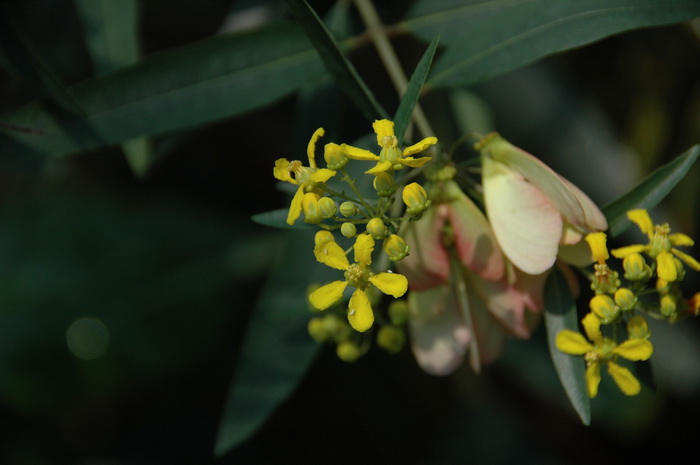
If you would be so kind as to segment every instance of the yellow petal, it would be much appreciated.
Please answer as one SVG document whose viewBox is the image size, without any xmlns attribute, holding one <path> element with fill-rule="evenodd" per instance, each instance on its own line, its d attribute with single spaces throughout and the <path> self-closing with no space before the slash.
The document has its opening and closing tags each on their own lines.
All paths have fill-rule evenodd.
<svg viewBox="0 0 700 465">
<path fill-rule="evenodd" d="M 402 155 L 405 157 L 421 152 L 425 150 L 429 147 L 437 143 L 437 137 L 428 137 L 415 144 L 410 146 L 404 149 Z"/>
<path fill-rule="evenodd" d="M 631 339 L 624 342 L 614 349 L 612 352 L 625 358 L 632 361 L 648 360 L 653 353 L 653 347 L 650 341 L 643 339 Z"/>
<path fill-rule="evenodd" d="M 288 168 L 290 163 L 286 158 L 281 158 L 275 161 L 275 166 L 273 170 L 273 174 L 275 178 L 281 181 L 289 182 L 293 184 L 298 184 L 291 176 L 291 174 Z"/>
<path fill-rule="evenodd" d="M 639 382 L 635 377 L 628 369 L 613 362 L 608 362 L 608 371 L 619 388 L 627 396 L 637 395 L 641 391 L 641 386 Z"/>
<path fill-rule="evenodd" d="M 407 157 L 408 158 L 403 158 L 398 161 L 403 165 L 414 168 L 422 166 L 428 162 L 433 159 L 430 157 L 423 157 L 419 158 Z"/>
<path fill-rule="evenodd" d="M 557 334 L 555 340 L 556 347 L 562 352 L 572 355 L 583 355 L 593 350 L 594 348 L 592 344 L 586 340 L 582 334 L 570 330 L 564 329 Z"/>
<path fill-rule="evenodd" d="M 319 262 L 335 269 L 342 270 L 347 270 L 349 267 L 349 262 L 343 249 L 333 240 L 328 240 L 316 244 L 314 248 L 314 255 Z"/>
<path fill-rule="evenodd" d="M 359 332 L 363 332 L 367 330 L 372 326 L 374 319 L 370 301 L 366 295 L 362 290 L 357 289 L 350 298 L 349 304 L 348 319 L 352 327 Z"/>
<path fill-rule="evenodd" d="M 312 168 L 316 168 L 315 155 L 315 146 L 318 139 L 324 135 L 324 128 L 318 128 L 313 134 L 307 146 L 307 154 L 309 162 L 309 166 Z"/>
<path fill-rule="evenodd" d="M 347 282 L 343 281 L 336 281 L 320 287 L 309 295 L 309 301 L 313 307 L 319 310 L 325 310 L 340 300 L 347 285 Z"/>
<path fill-rule="evenodd" d="M 372 262 L 371 256 L 373 252 L 375 243 L 374 239 L 368 234 L 361 234 L 357 236 L 354 246 L 354 258 L 356 262 L 366 265 L 370 265 Z"/>
<path fill-rule="evenodd" d="M 393 165 L 391 162 L 387 161 L 383 161 L 378 163 L 372 168 L 364 172 L 367 174 L 374 174 L 387 171 L 391 169 Z"/>
<path fill-rule="evenodd" d="M 650 240 L 653 238 L 654 230 L 654 226 L 652 221 L 646 209 L 637 209 L 635 210 L 631 210 L 627 212 L 627 217 L 640 228 L 641 231 L 648 236 Z"/>
<path fill-rule="evenodd" d="M 356 160 L 375 161 L 379 160 L 379 156 L 378 156 L 367 150 L 351 146 L 346 144 L 342 144 L 341 148 L 345 153 L 348 158 Z"/>
<path fill-rule="evenodd" d="M 600 366 L 598 362 L 593 362 L 586 368 L 586 379 L 588 394 L 591 399 L 597 396 L 599 384 L 601 379 L 600 372 Z"/>
<path fill-rule="evenodd" d="M 696 271 L 700 271 L 700 262 L 699 262 L 691 256 L 680 251 L 674 248 L 670 251 L 689 266 Z"/>
<path fill-rule="evenodd" d="M 393 296 L 394 298 L 398 298 L 405 294 L 408 288 L 408 281 L 406 277 L 400 274 L 392 273 L 380 273 L 369 278 L 369 281 L 378 289 L 385 294 Z"/>
<path fill-rule="evenodd" d="M 288 225 L 293 225 L 300 215 L 302 210 L 302 206 L 304 193 L 303 190 L 303 186 L 299 186 L 299 187 L 293 198 L 289 209 L 288 216 L 286 221 Z"/>
<path fill-rule="evenodd" d="M 311 180 L 317 183 L 325 182 L 336 174 L 336 171 L 331 170 L 323 168 L 325 169 L 319 169 L 311 174 Z"/>
<path fill-rule="evenodd" d="M 621 259 L 629 255 L 636 253 L 640 253 L 645 251 L 648 249 L 648 245 L 637 244 L 636 245 L 632 245 L 619 248 L 611 250 L 611 254 L 615 257 Z"/>
<path fill-rule="evenodd" d="M 581 322 L 587 335 L 589 339 L 595 343 L 602 341 L 602 334 L 600 330 L 600 320 L 595 314 L 591 312 L 584 316 Z"/>
<path fill-rule="evenodd" d="M 673 282 L 678 278 L 676 265 L 672 254 L 667 252 L 662 252 L 656 257 L 657 269 L 657 273 L 659 278 L 665 281 L 669 282 Z"/>
<path fill-rule="evenodd" d="M 586 242 L 589 244 L 594 260 L 601 264 L 605 262 L 609 257 L 608 251 L 606 245 L 606 234 L 602 232 L 589 233 L 585 238 Z"/>
<path fill-rule="evenodd" d="M 384 119 L 380 120 L 376 120 L 373 124 L 373 128 L 377 136 L 377 142 L 381 147 L 385 147 L 385 141 L 394 137 L 395 136 L 394 127 L 394 123 L 389 120 Z"/>
<path fill-rule="evenodd" d="M 694 240 L 687 235 L 680 233 L 669 234 L 668 238 L 672 245 L 677 246 L 685 246 L 690 247 L 694 245 Z"/>
</svg>

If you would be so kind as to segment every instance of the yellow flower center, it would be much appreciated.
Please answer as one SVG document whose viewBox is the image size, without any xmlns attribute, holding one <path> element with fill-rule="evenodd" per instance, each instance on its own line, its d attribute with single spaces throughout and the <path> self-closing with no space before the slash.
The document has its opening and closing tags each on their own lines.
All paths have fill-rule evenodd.
<svg viewBox="0 0 700 465">
<path fill-rule="evenodd" d="M 355 263 L 350 265 L 344 275 L 348 284 L 358 289 L 365 289 L 369 284 L 369 278 L 371 274 L 370 270 L 365 266 L 359 263 Z"/>
<path fill-rule="evenodd" d="M 652 258 L 656 258 L 661 252 L 669 252 L 672 246 L 668 238 L 668 234 L 670 233 L 670 226 L 666 223 L 660 225 L 655 225 L 655 230 L 654 235 L 650 244 L 648 253 Z"/>
</svg>

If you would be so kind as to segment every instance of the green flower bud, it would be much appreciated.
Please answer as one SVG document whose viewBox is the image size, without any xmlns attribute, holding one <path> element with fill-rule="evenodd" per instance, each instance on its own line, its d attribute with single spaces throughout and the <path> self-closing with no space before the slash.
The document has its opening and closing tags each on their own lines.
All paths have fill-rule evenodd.
<svg viewBox="0 0 700 465">
<path fill-rule="evenodd" d="M 322 342 L 328 339 L 329 334 L 326 330 L 323 322 L 323 318 L 319 317 L 314 317 L 309 320 L 307 324 L 307 330 L 310 336 L 317 342 Z"/>
<path fill-rule="evenodd" d="M 393 175 L 387 172 L 380 172 L 375 174 L 375 178 L 373 182 L 373 185 L 377 193 L 381 197 L 388 197 L 394 194 L 398 188 L 398 186 L 394 181 Z"/>
<path fill-rule="evenodd" d="M 431 203 L 424 188 L 419 184 L 414 182 L 405 186 L 402 192 L 402 198 L 407 207 L 406 212 L 410 215 L 417 215 L 426 210 Z"/>
<path fill-rule="evenodd" d="M 335 202 L 329 197 L 323 197 L 318 200 L 318 205 L 321 215 L 323 219 L 329 219 L 334 217 L 336 213 L 337 209 Z"/>
<path fill-rule="evenodd" d="M 328 337 L 332 338 L 335 342 L 339 343 L 343 341 L 348 340 L 352 333 L 352 329 L 346 319 L 340 317 L 340 316 L 331 314 L 322 318 L 322 325 Z"/>
<path fill-rule="evenodd" d="M 663 316 L 671 321 L 675 321 L 677 317 L 677 304 L 675 296 L 669 293 L 661 296 L 660 299 L 660 311 Z"/>
<path fill-rule="evenodd" d="M 625 257 L 623 260 L 624 278 L 630 281 L 647 281 L 651 276 L 651 268 L 646 263 L 642 255 L 637 253 L 633 253 Z"/>
<path fill-rule="evenodd" d="M 336 171 L 341 169 L 348 163 L 348 159 L 341 146 L 337 144 L 333 143 L 325 144 L 324 151 L 324 158 L 327 164 L 328 169 Z"/>
<path fill-rule="evenodd" d="M 322 219 L 321 212 L 319 208 L 319 195 L 312 193 L 305 193 L 302 200 L 302 210 L 304 214 L 304 222 L 311 224 L 315 224 L 319 223 Z"/>
<path fill-rule="evenodd" d="M 357 229 L 355 225 L 355 224 L 347 222 L 346 222 L 341 225 L 341 233 L 344 237 L 351 238 L 355 237 L 357 233 Z"/>
<path fill-rule="evenodd" d="M 613 322 L 619 314 L 619 307 L 616 306 L 612 298 L 607 295 L 598 294 L 592 298 L 589 304 L 590 308 L 599 318 L 603 324 L 608 324 Z"/>
<path fill-rule="evenodd" d="M 388 256 L 391 261 L 400 261 L 408 255 L 410 248 L 406 243 L 403 238 L 395 234 L 393 234 L 384 240 L 383 244 L 383 248 L 385 252 Z"/>
<path fill-rule="evenodd" d="M 342 360 L 346 362 L 354 362 L 362 355 L 361 350 L 357 343 L 347 340 L 338 344 L 336 351 L 338 357 Z"/>
<path fill-rule="evenodd" d="M 382 219 L 378 218 L 372 218 L 368 223 L 366 227 L 366 231 L 375 239 L 381 239 L 385 236 L 387 231 L 384 223 Z"/>
<path fill-rule="evenodd" d="M 351 217 L 355 216 L 359 214 L 359 210 L 357 206 L 354 202 L 349 201 L 345 201 L 340 205 L 339 210 L 341 214 L 345 217 Z"/>
<path fill-rule="evenodd" d="M 409 310 L 408 305 L 405 299 L 401 299 L 399 300 L 393 300 L 388 307 L 388 311 L 389 317 L 393 325 L 399 326 L 407 323 L 409 316 Z"/>
<path fill-rule="evenodd" d="M 637 302 L 637 298 L 635 294 L 629 289 L 625 288 L 621 288 L 617 290 L 614 296 L 615 303 L 621 310 L 626 311 L 631 310 L 635 308 Z"/>
<path fill-rule="evenodd" d="M 627 327 L 628 335 L 629 339 L 648 339 L 651 334 L 649 330 L 648 325 L 646 321 L 643 317 L 639 316 L 635 316 L 628 322 Z"/>
<path fill-rule="evenodd" d="M 384 326 L 379 329 L 377 336 L 377 344 L 390 353 L 399 353 L 405 344 L 405 334 L 403 329 L 393 326 Z"/>
</svg>

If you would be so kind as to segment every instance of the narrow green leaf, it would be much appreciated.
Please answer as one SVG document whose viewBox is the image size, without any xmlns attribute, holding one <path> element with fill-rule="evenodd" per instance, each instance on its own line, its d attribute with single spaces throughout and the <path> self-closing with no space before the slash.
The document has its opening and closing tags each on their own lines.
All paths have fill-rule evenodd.
<svg viewBox="0 0 700 465">
<path fill-rule="evenodd" d="M 139 136 L 165 133 L 236 115 L 275 101 L 324 74 L 323 67 L 317 55 L 298 26 L 290 23 L 275 23 L 260 29 L 236 34 L 217 36 L 145 59 L 133 66 L 70 87 L 66 90 L 84 111 L 85 118 L 58 118 L 43 109 L 41 101 L 31 103 L 11 114 L 0 116 L 0 151 L 17 155 L 37 154 L 59 156 L 114 144 Z M 5 130 L 9 126 L 37 128 L 42 135 Z"/>
<path fill-rule="evenodd" d="M 423 55 L 410 79 L 406 89 L 402 97 L 393 120 L 395 125 L 395 134 L 399 141 L 399 145 L 403 144 L 403 136 L 410 122 L 413 110 L 420 96 L 420 92 L 427 77 L 436 51 L 439 40 L 437 35 L 431 42 Z"/>
<path fill-rule="evenodd" d="M 558 0 L 554 2 L 550 0 L 417 0 L 401 26 L 428 40 L 438 34 L 448 47 L 445 53 L 434 66 L 429 85 L 439 87 L 473 84 L 517 68 L 554 53 L 591 43 L 613 34 L 644 27 L 664 25 L 689 20 L 700 15 L 700 2 L 692 0 Z"/>
<path fill-rule="evenodd" d="M 622 233 L 632 224 L 625 215 L 628 210 L 639 208 L 651 209 L 664 199 L 669 193 L 684 177 L 700 155 L 700 145 L 695 145 L 672 161 L 660 167 L 646 177 L 634 188 L 626 194 L 605 206 L 601 208 L 609 223 L 609 234 L 613 237 Z"/>
<path fill-rule="evenodd" d="M 322 21 L 305 0 L 288 0 L 288 7 L 303 28 L 322 59 L 326 68 L 336 81 L 339 87 L 364 115 L 367 119 L 372 120 L 380 118 L 388 118 L 388 114 L 381 106 L 353 66 L 341 51 L 337 43 Z"/>
<path fill-rule="evenodd" d="M 584 424 L 589 425 L 591 420 L 590 401 L 587 392 L 587 387 L 585 377 L 585 365 L 583 359 L 560 352 L 555 345 L 555 339 L 558 332 L 564 329 L 569 329 L 573 331 L 580 331 L 578 324 L 575 301 L 572 296 L 565 278 L 556 268 L 548 279 L 545 289 L 545 320 L 549 350 L 554 366 L 560 381 L 574 409 Z"/>
<path fill-rule="evenodd" d="M 305 291 L 311 276 L 294 271 L 312 269 L 315 263 L 310 249 L 302 244 L 312 244 L 313 240 L 308 233 L 294 233 L 289 235 L 280 250 L 281 258 L 275 271 L 271 273 L 262 290 L 244 339 L 242 352 L 231 384 L 215 446 L 216 455 L 221 456 L 253 435 L 274 411 L 293 391 L 310 366 L 320 346 L 309 336 L 306 328 L 310 316 Z"/>
</svg>

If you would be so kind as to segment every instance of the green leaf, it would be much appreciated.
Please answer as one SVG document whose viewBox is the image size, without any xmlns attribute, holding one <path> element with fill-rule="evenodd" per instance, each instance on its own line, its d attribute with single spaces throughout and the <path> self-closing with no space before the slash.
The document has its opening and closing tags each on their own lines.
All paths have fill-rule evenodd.
<svg viewBox="0 0 700 465">
<path fill-rule="evenodd" d="M 406 89 L 402 97 L 393 120 L 395 125 L 395 134 L 399 141 L 399 145 L 403 145 L 403 136 L 410 122 L 413 110 L 420 96 L 420 92 L 427 77 L 439 42 L 439 37 L 436 36 L 431 42 L 423 55 L 410 79 Z"/>
<path fill-rule="evenodd" d="M 639 208 L 651 209 L 664 199 L 669 193 L 684 177 L 700 155 L 700 144 L 692 147 L 675 159 L 657 169 L 645 178 L 634 188 L 626 194 L 602 208 L 602 210 L 608 221 L 610 236 L 614 237 L 624 232 L 632 224 L 625 215 L 628 210 Z"/>
<path fill-rule="evenodd" d="M 578 321 L 575 302 L 564 276 L 556 268 L 548 279 L 545 289 L 545 321 L 550 355 L 560 381 L 574 409 L 584 424 L 589 425 L 591 420 L 590 405 L 590 400 L 588 396 L 585 375 L 585 365 L 582 358 L 562 353 L 556 348 L 555 341 L 556 336 L 561 330 L 566 329 L 579 332 Z"/>
<path fill-rule="evenodd" d="M 313 255 L 305 244 L 312 244 L 313 240 L 308 233 L 291 233 L 282 244 L 280 252 L 283 256 L 263 287 L 244 340 L 241 355 L 229 392 L 214 450 L 219 457 L 249 438 L 293 391 L 312 363 L 320 346 L 309 336 L 306 328 L 310 315 L 305 290 L 310 282 L 310 276 L 296 271 L 313 269 L 314 264 Z"/>
<path fill-rule="evenodd" d="M 522 1 L 446 0 L 417 0 L 402 26 L 427 40 L 439 33 L 443 42 L 448 45 L 446 52 L 434 66 L 429 85 L 437 87 L 464 85 L 480 82 L 530 63 L 551 54 L 588 44 L 617 33 L 639 28 L 676 23 L 700 16 L 700 3 L 695 0 L 526 0 Z"/>
<path fill-rule="evenodd" d="M 372 120 L 380 118 L 388 118 L 388 114 L 381 106 L 353 66 L 343 54 L 335 40 L 322 21 L 305 0 L 287 0 L 289 8 L 301 25 L 319 54 L 326 68 L 353 104 L 355 104 L 367 119 Z"/>
<path fill-rule="evenodd" d="M 56 118 L 43 109 L 41 101 L 31 103 L 11 114 L 0 116 L 0 120 L 7 126 L 38 128 L 42 135 L 5 130 L 0 126 L 0 151 L 10 151 L 15 155 L 37 154 L 59 156 L 114 144 L 139 136 L 165 133 L 237 115 L 272 102 L 294 91 L 323 74 L 323 67 L 317 55 L 298 26 L 290 23 L 275 23 L 263 28 L 238 34 L 217 36 L 145 59 L 133 66 L 68 88 L 67 92 L 85 113 L 85 118 Z"/>
<path fill-rule="evenodd" d="M 316 229 L 314 226 L 306 224 L 300 219 L 293 225 L 289 225 L 286 221 L 289 210 L 288 208 L 283 208 L 252 215 L 251 220 L 261 225 L 278 228 L 299 230 L 308 229 Z"/>
</svg>

